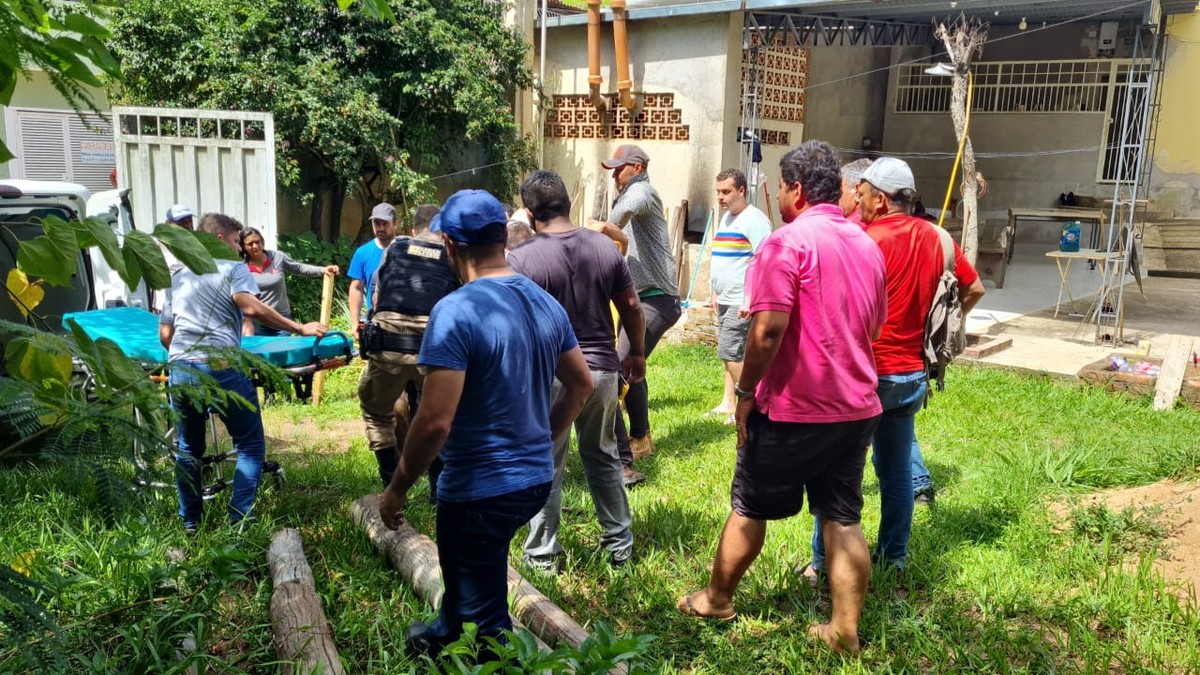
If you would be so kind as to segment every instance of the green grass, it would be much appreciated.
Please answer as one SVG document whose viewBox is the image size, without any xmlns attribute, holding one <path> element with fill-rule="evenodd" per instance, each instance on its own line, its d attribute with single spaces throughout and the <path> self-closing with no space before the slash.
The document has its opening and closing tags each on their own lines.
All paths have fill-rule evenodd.
<svg viewBox="0 0 1200 675">
<path fill-rule="evenodd" d="M 1153 413 L 1148 405 L 1040 377 L 955 366 L 947 387 L 918 418 L 918 434 L 939 491 L 936 508 L 918 510 L 905 580 L 874 571 L 862 624 L 866 647 L 859 659 L 838 658 L 805 639 L 806 624 L 827 618 L 828 605 L 791 576 L 792 566 L 807 558 L 812 522 L 806 515 L 770 525 L 765 548 L 734 598 L 741 618 L 721 625 L 682 617 L 673 608 L 678 596 L 703 584 L 728 507 L 735 432 L 704 414 L 719 398 L 720 366 L 709 349 L 665 346 L 651 358 L 651 411 L 657 454 L 639 464 L 649 480 L 630 491 L 638 556 L 633 568 L 615 572 L 598 549 L 599 532 L 576 456 L 567 467 L 562 542 L 568 553 L 563 575 L 532 580 L 585 626 L 605 621 L 620 633 L 657 635 L 645 657 L 652 671 L 710 673 L 973 671 L 1093 672 L 1098 670 L 1194 672 L 1200 662 L 1200 607 L 1171 592 L 1137 553 L 1154 550 L 1164 534 L 1145 513 L 1075 508 L 1060 523 L 1047 506 L 1087 490 L 1195 475 L 1200 461 L 1200 415 L 1188 409 Z M 419 672 L 402 654 L 403 630 L 411 618 L 431 619 L 434 610 L 414 597 L 346 516 L 351 500 L 378 488 L 373 456 L 366 450 L 354 397 L 357 371 L 348 368 L 332 375 L 322 408 L 276 404 L 265 413 L 269 438 L 302 421 L 315 430 L 287 446 L 274 442 L 269 455 L 286 467 L 289 483 L 281 492 L 266 486 L 260 494 L 259 518 L 245 534 L 223 526 L 223 510 L 211 507 L 200 537 L 187 542 L 174 515 L 174 495 L 166 490 L 115 524 L 106 524 L 60 471 L 35 467 L 0 470 L 0 562 L 20 563 L 52 590 L 45 595 L 70 646 L 53 670 L 76 672 L 165 672 L 183 667 L 175 653 L 188 634 L 199 644 L 198 658 L 213 672 L 274 672 L 267 616 L 270 591 L 264 553 L 272 532 L 281 527 L 299 527 L 340 652 L 354 672 Z M 420 531 L 433 531 L 423 483 L 411 502 L 409 517 Z M 871 541 L 878 519 L 877 485 L 868 470 L 864 526 Z M 14 651 L 0 647 L 0 673 L 20 663 Z M 170 547 L 187 550 L 183 562 L 167 562 Z"/>
</svg>

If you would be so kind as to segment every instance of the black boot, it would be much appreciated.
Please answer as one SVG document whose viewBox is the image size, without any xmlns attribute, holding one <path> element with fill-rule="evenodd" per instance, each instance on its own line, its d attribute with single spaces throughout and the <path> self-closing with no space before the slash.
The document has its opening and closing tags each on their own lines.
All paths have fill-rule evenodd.
<svg viewBox="0 0 1200 675">
<path fill-rule="evenodd" d="M 398 466 L 398 456 L 395 448 L 390 447 L 374 451 L 378 464 L 380 478 L 385 489 L 390 483 L 393 475 Z"/>
</svg>

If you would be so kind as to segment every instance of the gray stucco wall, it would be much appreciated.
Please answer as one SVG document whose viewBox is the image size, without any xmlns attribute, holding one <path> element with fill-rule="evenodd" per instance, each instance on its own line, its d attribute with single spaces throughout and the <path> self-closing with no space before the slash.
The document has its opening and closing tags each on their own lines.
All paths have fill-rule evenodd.
<svg viewBox="0 0 1200 675">
<path fill-rule="evenodd" d="M 860 149 L 863 137 L 869 137 L 877 143 L 884 137 L 885 111 L 887 98 L 888 76 L 886 69 L 890 62 L 890 48 L 830 47 L 814 47 L 809 52 L 809 77 L 806 93 L 806 118 L 804 126 L 804 138 L 824 140 L 839 148 Z M 859 74 L 879 70 L 866 76 Z"/>
</svg>

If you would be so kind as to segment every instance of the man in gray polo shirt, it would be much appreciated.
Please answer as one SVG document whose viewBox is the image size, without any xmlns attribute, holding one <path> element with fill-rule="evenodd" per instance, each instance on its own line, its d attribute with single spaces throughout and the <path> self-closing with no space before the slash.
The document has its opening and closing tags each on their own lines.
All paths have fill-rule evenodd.
<svg viewBox="0 0 1200 675">
<path fill-rule="evenodd" d="M 265 456 L 265 441 L 256 389 L 249 377 L 220 358 L 220 350 L 240 348 L 243 314 L 271 328 L 312 336 L 322 336 L 328 327 L 315 321 L 302 325 L 282 316 L 257 298 L 258 289 L 246 265 L 240 261 L 216 260 L 217 272 L 199 275 L 183 266 L 172 273 L 172 284 L 159 323 L 160 342 L 169 350 L 171 402 L 177 417 L 176 482 L 180 515 L 187 533 L 194 534 L 199 526 L 203 507 L 201 492 L 203 456 L 206 448 L 205 425 L 210 402 L 192 396 L 189 385 L 215 382 L 224 391 L 241 396 L 248 405 L 231 402 L 217 408 L 238 453 L 228 512 L 230 522 L 235 524 L 250 515 L 257 492 Z M 215 235 L 239 253 L 242 224 L 227 215 L 208 213 L 201 217 L 198 230 Z"/>
<path fill-rule="evenodd" d="M 588 227 L 607 235 L 626 251 L 628 263 L 645 318 L 645 356 L 649 357 L 662 335 L 679 320 L 682 312 L 675 275 L 675 261 L 670 251 L 668 231 L 661 198 L 649 182 L 647 171 L 649 157 L 638 145 L 626 144 L 618 147 L 611 159 L 601 162 L 604 168 L 611 171 L 618 194 L 607 221 L 589 220 Z M 623 416 L 618 414 L 616 432 L 624 471 L 623 478 L 627 486 L 641 482 L 645 477 L 632 467 L 633 461 L 653 454 L 654 446 L 650 433 L 647 382 L 629 384 L 624 403 L 630 419 L 627 433 Z M 618 350 L 622 360 L 630 353 L 630 341 L 623 326 L 620 332 Z"/>
</svg>

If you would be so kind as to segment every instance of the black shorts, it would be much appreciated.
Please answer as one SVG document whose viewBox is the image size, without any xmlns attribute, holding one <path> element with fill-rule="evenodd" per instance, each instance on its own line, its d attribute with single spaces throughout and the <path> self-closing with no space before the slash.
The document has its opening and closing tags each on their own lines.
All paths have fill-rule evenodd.
<svg viewBox="0 0 1200 675">
<path fill-rule="evenodd" d="M 787 518 L 800 512 L 806 490 L 809 497 L 809 511 L 815 516 L 841 523 L 860 523 L 863 502 L 862 483 L 867 449 L 880 418 L 838 423 L 791 423 L 771 421 L 767 416 L 754 410 L 747 421 L 747 443 L 738 452 L 731 494 L 733 511 L 744 517 L 759 520 L 775 520 Z"/>
</svg>

